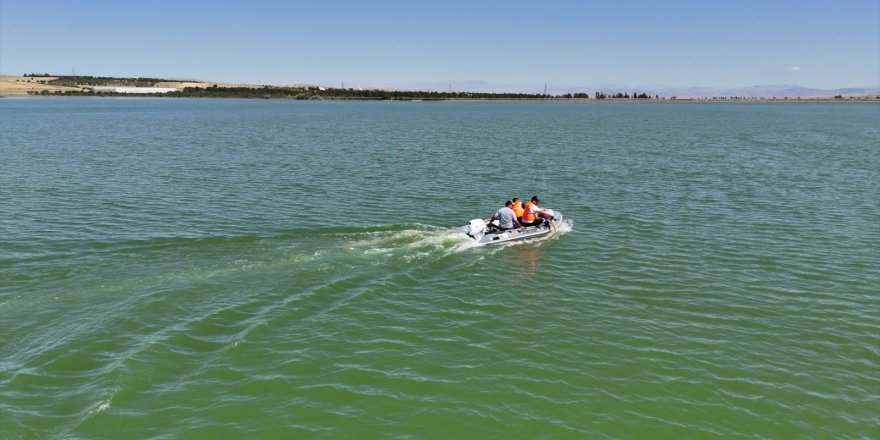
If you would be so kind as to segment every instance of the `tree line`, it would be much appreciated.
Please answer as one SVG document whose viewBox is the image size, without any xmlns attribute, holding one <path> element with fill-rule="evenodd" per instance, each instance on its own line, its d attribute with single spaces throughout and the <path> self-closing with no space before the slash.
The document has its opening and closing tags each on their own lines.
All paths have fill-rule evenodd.
<svg viewBox="0 0 880 440">
<path fill-rule="evenodd" d="M 379 100 L 444 100 L 455 99 L 459 100 L 468 99 L 547 99 L 551 96 L 535 94 L 507 93 L 449 92 L 415 91 L 366 90 L 350 88 L 338 88 L 306 87 L 300 88 L 265 86 L 261 88 L 233 87 L 220 87 L 214 86 L 209 88 L 188 87 L 176 92 L 170 92 L 165 96 L 186 97 L 214 97 L 237 98 L 279 98 L 307 100 L 312 99 Z"/>
<path fill-rule="evenodd" d="M 601 92 L 595 92 L 595 99 L 599 100 L 608 99 L 659 99 L 659 95 L 656 95 L 653 97 L 643 92 L 640 94 L 636 94 L 634 91 L 631 96 L 627 93 L 623 93 L 619 92 L 615 94 L 608 94 Z"/>
<path fill-rule="evenodd" d="M 140 87 L 152 87 L 159 83 L 167 80 L 155 78 L 141 78 L 143 77 L 134 78 L 104 77 L 84 76 L 60 76 L 46 83 L 52 85 L 77 87 L 80 86 L 117 86 Z"/>
</svg>

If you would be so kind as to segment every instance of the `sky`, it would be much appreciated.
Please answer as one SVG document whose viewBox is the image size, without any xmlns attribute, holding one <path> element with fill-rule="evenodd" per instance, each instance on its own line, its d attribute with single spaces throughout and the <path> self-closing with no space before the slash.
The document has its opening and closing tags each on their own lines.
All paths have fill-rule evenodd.
<svg viewBox="0 0 880 440">
<path fill-rule="evenodd" d="M 0 0 L 0 74 L 41 73 L 136 77 L 189 78 L 211 81 L 283 85 L 299 83 L 353 87 L 401 87 L 475 81 L 540 88 L 546 83 L 556 87 L 739 87 L 786 84 L 815 88 L 880 87 L 880 0 L 555 0 L 537 1 L 451 0 L 433 1 L 401 0 L 223 1 L 154 0 L 149 2 L 70 0 Z"/>
</svg>

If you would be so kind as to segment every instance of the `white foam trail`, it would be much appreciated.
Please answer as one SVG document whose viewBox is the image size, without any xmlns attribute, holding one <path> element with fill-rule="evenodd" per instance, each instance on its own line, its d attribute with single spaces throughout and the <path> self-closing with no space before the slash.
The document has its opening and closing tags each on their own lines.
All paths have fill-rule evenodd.
<svg viewBox="0 0 880 440">
<path fill-rule="evenodd" d="M 443 250 L 445 255 L 460 252 L 477 246 L 477 243 L 472 239 L 464 235 L 447 231 L 439 231 L 435 232 L 426 232 L 422 238 L 408 245 L 409 248 L 415 248 L 430 247 L 439 250 Z"/>
<path fill-rule="evenodd" d="M 372 236 L 368 239 L 356 241 L 345 245 L 348 249 L 361 252 L 368 256 L 390 256 L 398 251 L 405 252 L 408 260 L 414 257 L 422 258 L 430 254 L 439 252 L 442 256 L 464 251 L 477 246 L 476 242 L 468 237 L 461 234 L 454 233 L 452 229 L 440 229 L 430 230 L 408 229 L 407 230 L 379 233 L 379 237 Z"/>
<path fill-rule="evenodd" d="M 447 255 L 466 251 L 479 246 L 476 241 L 465 235 L 458 233 L 446 232 L 446 242 L 454 245 L 448 250 Z"/>
<path fill-rule="evenodd" d="M 425 231 L 413 230 L 401 230 L 403 231 L 389 232 L 371 232 L 370 235 L 381 235 L 377 238 L 373 238 L 368 240 L 363 240 L 357 241 L 351 244 L 351 248 L 356 248 L 371 247 L 373 246 L 410 238 L 415 237 L 424 232 Z"/>
</svg>

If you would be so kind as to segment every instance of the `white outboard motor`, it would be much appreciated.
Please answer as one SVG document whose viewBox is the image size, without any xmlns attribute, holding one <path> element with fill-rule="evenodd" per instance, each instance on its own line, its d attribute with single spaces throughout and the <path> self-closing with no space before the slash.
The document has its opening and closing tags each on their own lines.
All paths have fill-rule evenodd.
<svg viewBox="0 0 880 440">
<path fill-rule="evenodd" d="M 482 219 L 474 219 L 469 222 L 467 229 L 467 235 L 473 238 L 477 239 L 485 234 L 487 227 L 486 222 Z"/>
</svg>

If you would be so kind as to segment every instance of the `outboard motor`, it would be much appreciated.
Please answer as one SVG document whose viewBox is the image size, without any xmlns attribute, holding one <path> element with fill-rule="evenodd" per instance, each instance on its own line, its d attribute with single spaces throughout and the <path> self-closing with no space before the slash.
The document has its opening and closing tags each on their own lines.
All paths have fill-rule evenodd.
<svg viewBox="0 0 880 440">
<path fill-rule="evenodd" d="M 467 229 L 467 235 L 475 239 L 478 239 L 484 235 L 486 231 L 487 227 L 486 222 L 482 219 L 474 219 L 469 222 Z"/>
</svg>

